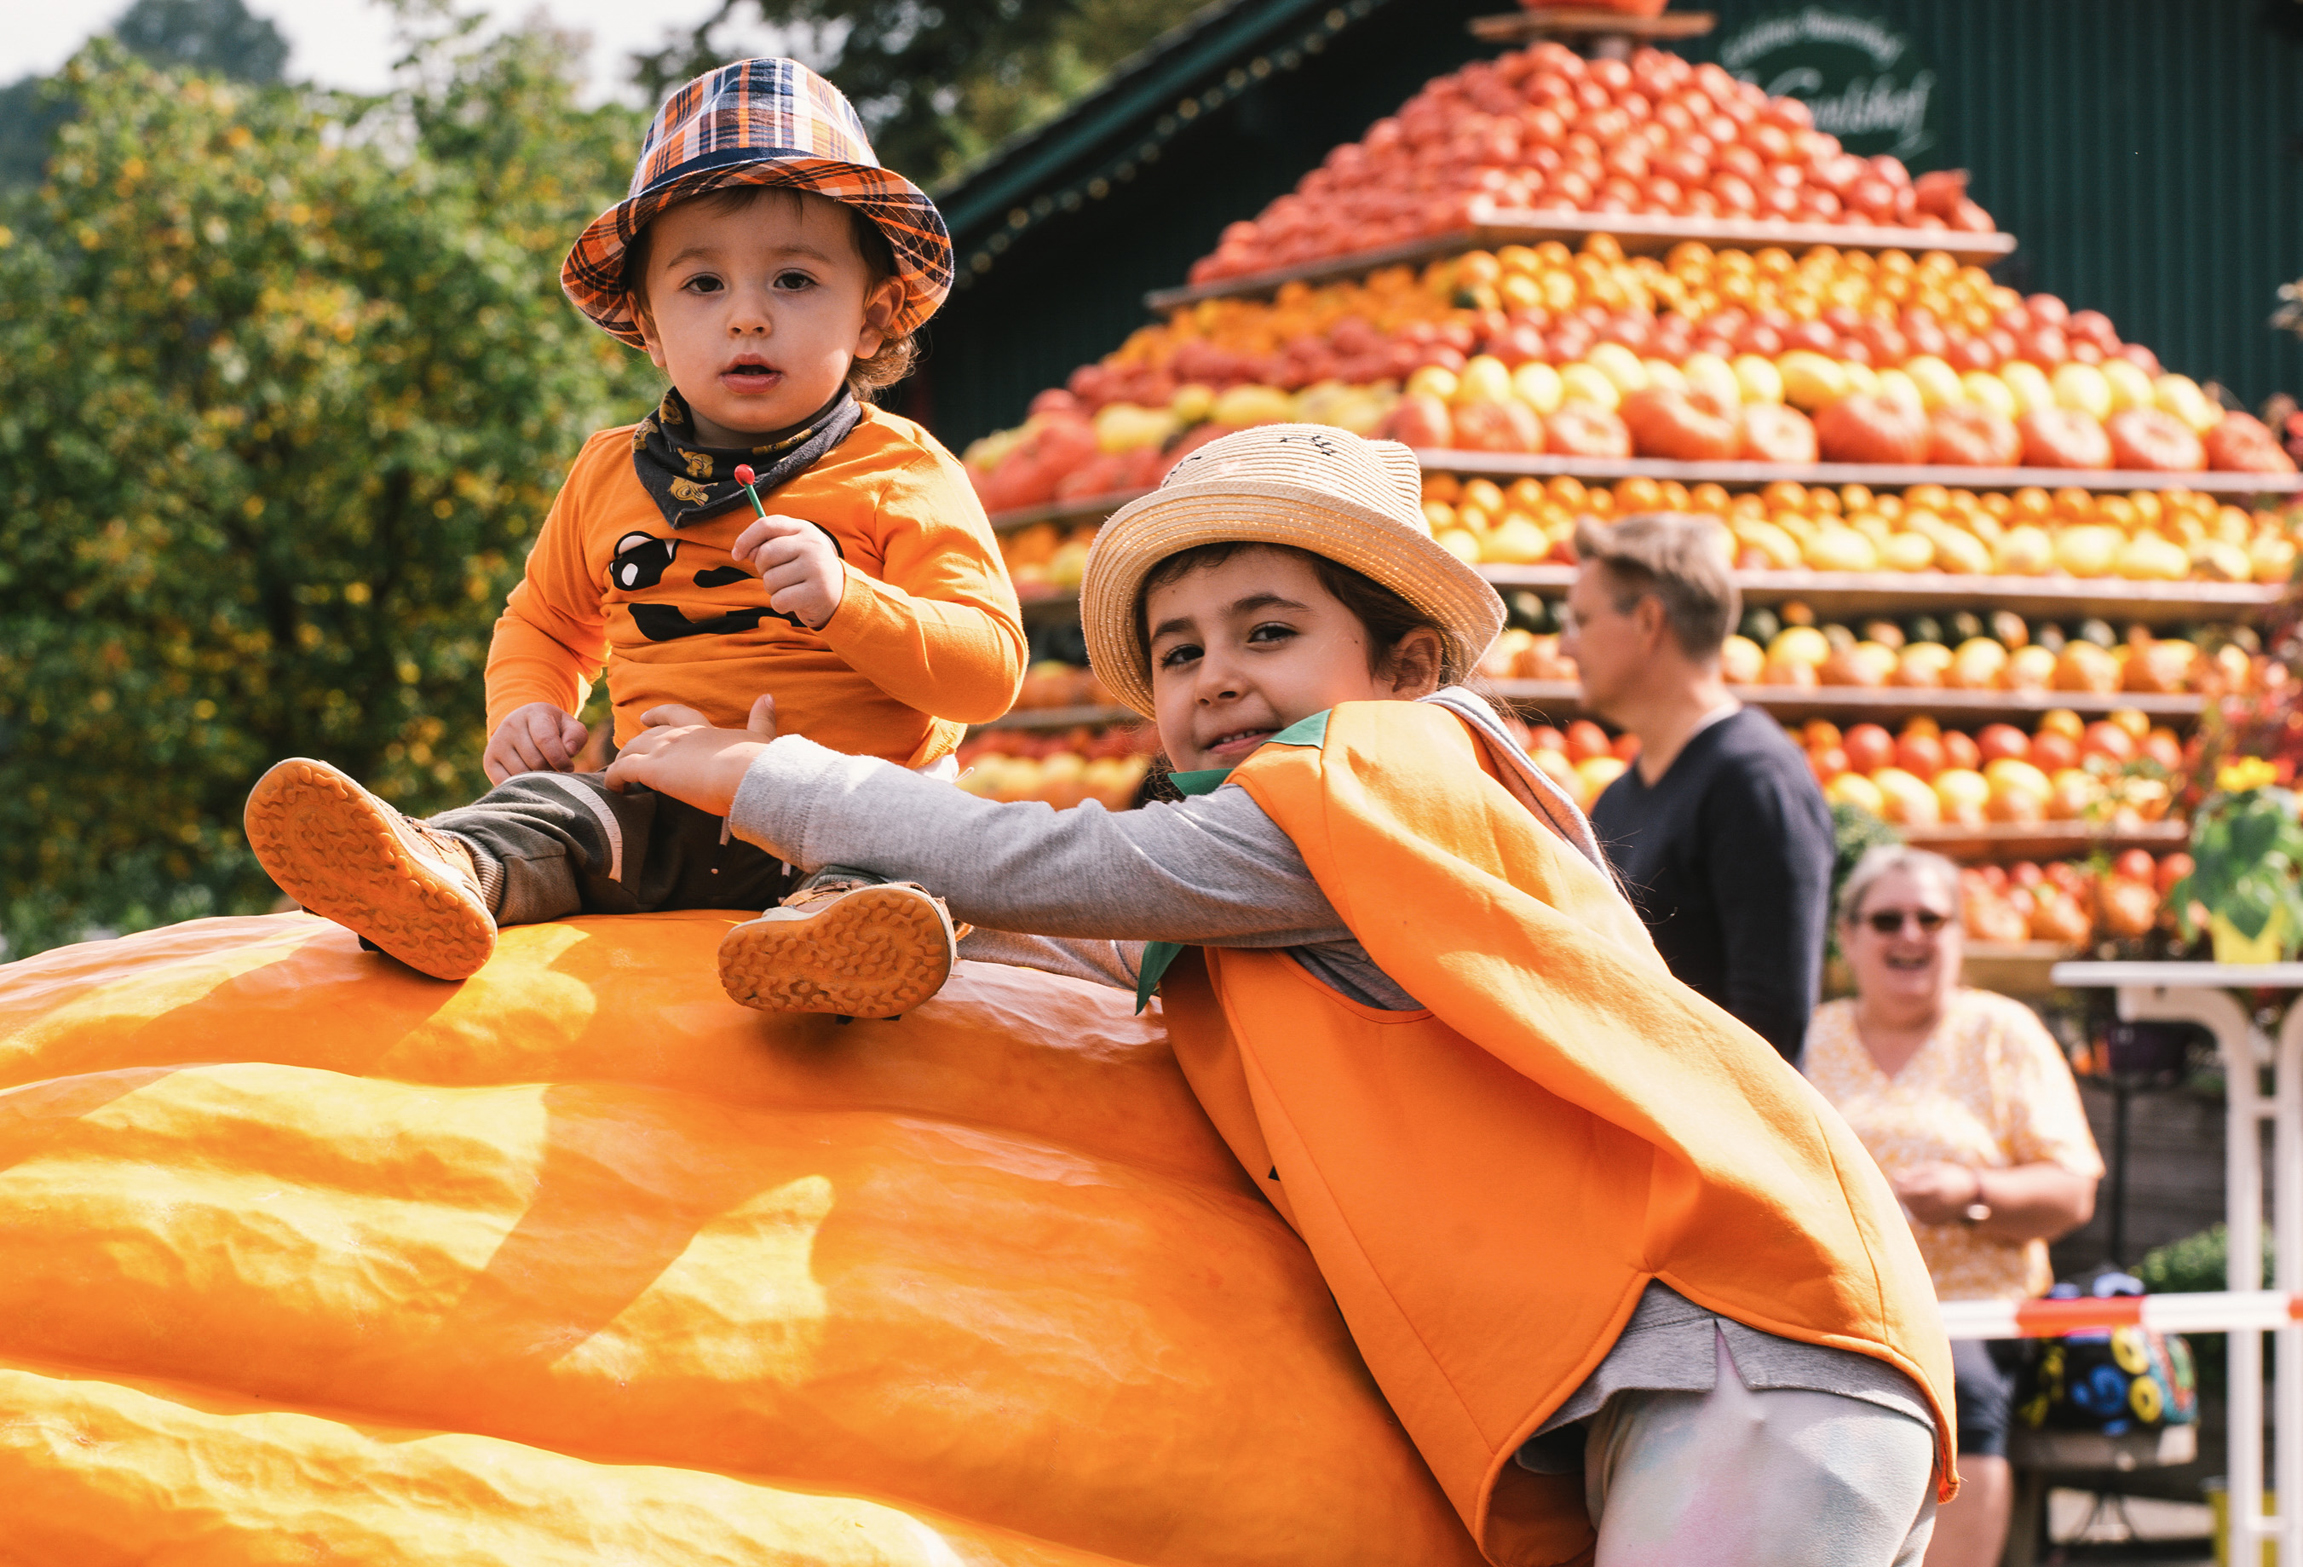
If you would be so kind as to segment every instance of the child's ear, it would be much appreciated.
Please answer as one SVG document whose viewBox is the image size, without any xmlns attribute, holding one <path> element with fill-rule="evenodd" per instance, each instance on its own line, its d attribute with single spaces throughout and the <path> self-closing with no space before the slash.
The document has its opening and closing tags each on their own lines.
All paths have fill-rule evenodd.
<svg viewBox="0 0 2303 1567">
<path fill-rule="evenodd" d="M 664 370 L 668 368 L 658 331 L 643 296 L 635 293 L 630 296 L 634 321 L 642 337 L 646 352 L 657 369 Z"/>
<path fill-rule="evenodd" d="M 892 336 L 891 327 L 902 302 L 903 284 L 899 278 L 890 277 L 882 280 L 865 299 L 863 327 L 858 336 L 855 358 L 868 359 L 879 353 Z"/>
<path fill-rule="evenodd" d="M 1414 699 L 1429 695 L 1440 688 L 1444 660 L 1443 645 L 1436 629 L 1426 626 L 1411 630 L 1395 645 L 1390 657 L 1390 677 L 1395 698 Z"/>
</svg>

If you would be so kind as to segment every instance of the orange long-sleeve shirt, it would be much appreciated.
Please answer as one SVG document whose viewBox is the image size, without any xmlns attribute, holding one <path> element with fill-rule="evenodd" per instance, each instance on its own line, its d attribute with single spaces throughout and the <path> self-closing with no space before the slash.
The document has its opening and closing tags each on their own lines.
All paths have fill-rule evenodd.
<svg viewBox="0 0 2303 1567">
<path fill-rule="evenodd" d="M 664 702 L 696 707 L 720 725 L 742 728 L 757 694 L 776 696 L 779 729 L 843 751 L 920 767 L 954 750 L 967 724 L 1003 715 L 1019 691 L 1027 656 L 1017 600 L 982 507 L 957 460 L 915 423 L 867 405 L 855 430 L 816 465 L 764 498 L 770 511 L 815 523 L 837 542 L 845 562 L 844 598 L 830 621 L 814 632 L 773 616 L 759 575 L 734 561 L 729 548 L 754 516 L 747 505 L 676 531 L 666 522 L 634 471 L 630 425 L 594 434 L 579 454 L 495 627 L 486 673 L 489 733 L 515 708 L 542 701 L 576 713 L 593 678 L 606 668 L 619 745 L 640 731 L 640 714 Z"/>
</svg>

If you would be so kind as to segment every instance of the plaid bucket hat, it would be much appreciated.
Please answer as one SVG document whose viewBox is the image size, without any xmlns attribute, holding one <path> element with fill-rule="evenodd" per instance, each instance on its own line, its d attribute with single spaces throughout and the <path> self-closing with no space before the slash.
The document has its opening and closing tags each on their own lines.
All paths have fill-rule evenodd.
<svg viewBox="0 0 2303 1567">
<path fill-rule="evenodd" d="M 644 346 L 625 281 L 625 257 L 633 239 L 664 207 L 724 187 L 763 185 L 810 191 L 855 207 L 874 223 L 888 240 L 905 297 L 891 330 L 900 337 L 927 321 L 948 295 L 954 276 L 952 245 L 943 218 L 927 195 L 909 181 L 880 167 L 858 115 L 839 90 L 800 63 L 784 58 L 752 58 L 717 68 L 681 86 L 660 108 L 645 134 L 628 196 L 589 224 L 566 257 L 561 277 L 564 293 L 595 323 L 628 345 Z"/>
</svg>

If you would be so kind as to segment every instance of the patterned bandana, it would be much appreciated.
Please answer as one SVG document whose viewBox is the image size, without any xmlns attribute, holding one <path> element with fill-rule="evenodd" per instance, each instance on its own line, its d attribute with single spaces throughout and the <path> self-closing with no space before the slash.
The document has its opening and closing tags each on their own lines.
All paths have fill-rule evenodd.
<svg viewBox="0 0 2303 1567">
<path fill-rule="evenodd" d="M 750 449 L 705 448 L 687 439 L 694 426 L 687 406 L 677 388 L 668 389 L 657 410 L 639 423 L 632 434 L 636 474 L 670 526 L 677 529 L 716 515 L 733 505 L 747 504 L 743 486 L 733 475 L 738 464 L 749 464 L 755 471 L 755 489 L 764 495 L 807 470 L 847 437 L 861 419 L 861 408 L 846 388 L 792 432 Z"/>
</svg>

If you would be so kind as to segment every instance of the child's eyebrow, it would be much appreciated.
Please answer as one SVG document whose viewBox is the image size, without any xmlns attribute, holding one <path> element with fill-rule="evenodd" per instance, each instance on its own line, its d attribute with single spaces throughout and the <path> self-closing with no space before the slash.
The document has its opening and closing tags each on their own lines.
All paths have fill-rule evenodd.
<svg viewBox="0 0 2303 1567">
<path fill-rule="evenodd" d="M 1303 611 L 1308 611 L 1309 605 L 1269 592 L 1247 596 L 1233 603 L 1228 612 L 1234 615 L 1242 615 L 1273 608 Z"/>
</svg>

